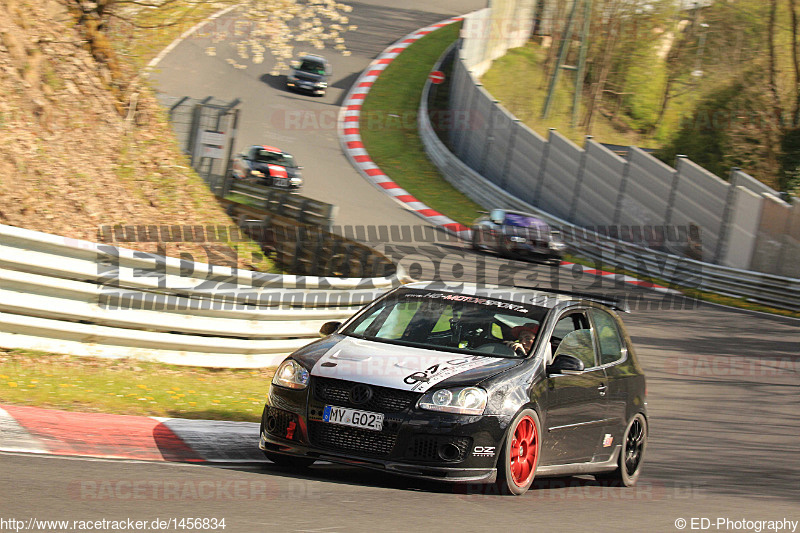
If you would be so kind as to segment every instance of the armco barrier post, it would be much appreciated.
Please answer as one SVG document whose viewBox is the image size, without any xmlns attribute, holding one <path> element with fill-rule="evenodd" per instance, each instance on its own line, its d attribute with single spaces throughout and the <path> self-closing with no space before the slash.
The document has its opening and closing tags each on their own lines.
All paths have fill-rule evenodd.
<svg viewBox="0 0 800 533">
<path fill-rule="evenodd" d="M 480 165 L 481 168 L 480 173 L 484 176 L 486 176 L 486 165 L 488 158 L 488 156 L 494 142 L 494 125 L 495 115 L 497 108 L 498 100 L 492 100 L 492 106 L 490 107 L 489 120 L 489 125 Z"/>
<path fill-rule="evenodd" d="M 520 128 L 520 120 L 517 118 L 513 118 L 510 136 L 508 143 L 504 165 L 502 172 L 501 180 L 499 186 L 505 190 L 508 184 L 508 177 L 510 172 L 514 151 L 516 137 Z"/>
<path fill-rule="evenodd" d="M 726 202 L 723 211 L 722 220 L 716 249 L 711 263 L 719 264 L 727 252 L 728 242 L 730 237 L 731 221 L 734 215 L 734 208 L 736 201 L 738 175 L 739 167 L 732 167 L 730 173 L 728 191 L 727 189 Z"/>
<path fill-rule="evenodd" d="M 674 168 L 673 177 L 667 203 L 664 219 L 664 225 L 668 227 L 671 223 L 672 216 L 677 195 L 677 192 L 681 176 L 682 165 L 687 156 L 680 154 L 676 156 Z"/>
<path fill-rule="evenodd" d="M 554 128 L 549 128 L 550 133 L 543 147 L 542 156 L 537 180 L 536 188 L 533 199 L 533 205 L 536 207 L 540 207 L 540 203 L 541 192 L 545 178 L 548 158 L 551 141 L 552 132 L 557 130 Z"/>
<path fill-rule="evenodd" d="M 568 221 L 573 224 L 575 220 L 575 215 L 577 208 L 584 179 L 586 162 L 588 157 L 588 142 L 594 137 L 590 135 L 585 136 L 584 147 L 578 169 L 578 175 L 576 181 L 571 204 L 568 215 Z"/>
<path fill-rule="evenodd" d="M 626 155 L 626 162 L 623 171 L 622 179 L 621 179 L 616 202 L 612 225 L 617 226 L 620 220 L 622 212 L 622 206 L 624 199 L 629 178 L 631 165 L 631 157 L 632 151 L 629 149 Z"/>
</svg>

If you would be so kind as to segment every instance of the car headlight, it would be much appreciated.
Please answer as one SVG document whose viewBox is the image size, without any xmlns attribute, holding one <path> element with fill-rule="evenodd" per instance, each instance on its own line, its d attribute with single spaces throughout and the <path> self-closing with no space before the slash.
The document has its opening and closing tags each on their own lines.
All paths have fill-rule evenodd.
<svg viewBox="0 0 800 533">
<path fill-rule="evenodd" d="M 418 406 L 423 409 L 461 414 L 478 415 L 482 414 L 486 406 L 488 396 L 485 390 L 475 387 L 461 387 L 463 388 L 441 389 L 429 392 L 420 399 Z"/>
<path fill-rule="evenodd" d="M 307 387 L 309 380 L 309 372 L 305 368 L 295 361 L 291 359 L 287 359 L 277 368 L 271 384 L 293 389 L 302 389 Z"/>
<path fill-rule="evenodd" d="M 259 177 L 264 177 L 264 173 L 258 170 L 252 170 L 251 172 L 252 176 Z"/>
<path fill-rule="evenodd" d="M 524 237 L 516 236 L 509 236 L 508 238 L 511 242 L 522 243 L 526 242 L 526 240 Z"/>
<path fill-rule="evenodd" d="M 304 180 L 300 177 L 296 176 L 290 178 L 290 184 L 294 186 L 298 186 L 302 184 Z"/>
<path fill-rule="evenodd" d="M 549 247 L 551 250 L 562 251 L 566 249 L 566 244 L 562 242 L 554 241 L 550 241 L 549 243 Z"/>
</svg>

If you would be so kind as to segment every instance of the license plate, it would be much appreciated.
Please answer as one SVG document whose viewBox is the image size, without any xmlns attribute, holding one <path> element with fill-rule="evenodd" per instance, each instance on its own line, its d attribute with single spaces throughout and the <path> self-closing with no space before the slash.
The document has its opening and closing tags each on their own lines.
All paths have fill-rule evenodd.
<svg viewBox="0 0 800 533">
<path fill-rule="evenodd" d="M 276 185 L 282 187 L 286 187 L 290 184 L 288 178 L 277 178 L 276 181 Z"/>
<path fill-rule="evenodd" d="M 328 405 L 324 408 L 323 415 L 323 421 L 336 424 L 377 431 L 381 431 L 384 417 L 383 413 L 375 413 Z"/>
</svg>

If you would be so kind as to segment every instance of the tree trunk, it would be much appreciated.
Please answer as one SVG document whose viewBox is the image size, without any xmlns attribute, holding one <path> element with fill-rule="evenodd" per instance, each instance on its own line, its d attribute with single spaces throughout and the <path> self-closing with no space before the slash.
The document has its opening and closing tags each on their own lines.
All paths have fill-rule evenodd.
<svg viewBox="0 0 800 533">
<path fill-rule="evenodd" d="M 795 99 L 792 117 L 792 123 L 791 128 L 796 128 L 800 127 L 800 59 L 798 59 L 798 18 L 796 10 L 796 0 L 789 0 L 789 6 L 791 13 L 791 34 L 792 58 L 794 70 L 795 90 Z"/>
<path fill-rule="evenodd" d="M 767 32 L 769 65 L 768 63 L 768 90 L 772 98 L 774 119 L 778 130 L 782 129 L 782 111 L 779 92 L 777 88 L 776 75 L 775 35 L 777 4 L 777 0 L 770 0 L 770 6 L 768 26 Z"/>
<path fill-rule="evenodd" d="M 595 108 L 600 104 L 605 86 L 612 63 L 612 55 L 618 36 L 621 31 L 620 24 L 612 17 L 609 22 L 609 30 L 603 53 L 601 60 L 599 77 L 597 82 L 593 88 L 588 102 L 586 114 L 584 121 L 587 135 L 591 135 L 591 131 L 594 113 Z"/>
</svg>

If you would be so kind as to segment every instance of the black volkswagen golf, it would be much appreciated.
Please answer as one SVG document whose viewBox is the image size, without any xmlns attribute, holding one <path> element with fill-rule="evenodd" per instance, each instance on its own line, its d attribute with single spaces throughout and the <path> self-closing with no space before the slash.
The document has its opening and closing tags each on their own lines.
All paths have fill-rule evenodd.
<svg viewBox="0 0 800 533">
<path fill-rule="evenodd" d="M 439 283 L 416 283 L 397 288 L 371 303 L 343 324 L 331 321 L 322 327 L 323 338 L 294 352 L 277 368 L 262 417 L 260 447 L 269 459 L 282 466 L 306 467 L 321 459 L 439 481 L 499 483 L 504 491 L 522 495 L 536 476 L 588 474 L 626 486 L 634 485 L 640 475 L 648 432 L 644 375 L 613 301 L 589 295 L 567 294 L 519 288 L 460 285 L 454 289 Z"/>
</svg>

